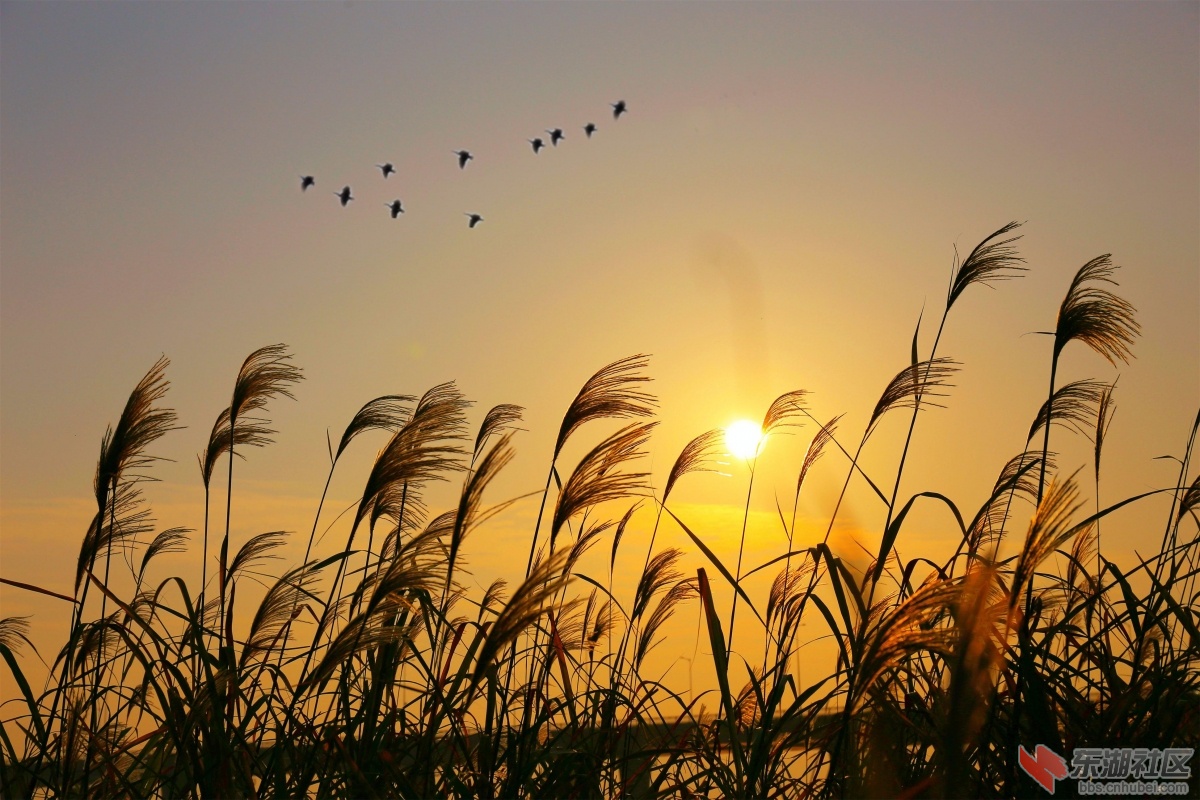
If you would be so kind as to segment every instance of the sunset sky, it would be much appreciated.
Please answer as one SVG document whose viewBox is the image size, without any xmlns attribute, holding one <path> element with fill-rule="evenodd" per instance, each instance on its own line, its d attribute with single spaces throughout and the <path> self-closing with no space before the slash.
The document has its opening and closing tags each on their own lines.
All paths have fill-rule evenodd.
<svg viewBox="0 0 1200 800">
<path fill-rule="evenodd" d="M 1092 257 L 1112 252 L 1122 295 L 1136 307 L 1142 330 L 1132 363 L 1114 368 L 1079 343 L 1066 348 L 1058 380 L 1120 378 L 1102 485 L 1102 503 L 1173 483 L 1178 467 L 1155 456 L 1182 454 L 1200 397 L 1200 3 L 527 3 L 1 3 L 0 31 L 0 575 L 69 594 L 80 539 L 95 508 L 90 489 L 101 437 L 142 375 L 164 353 L 181 426 L 156 445 L 158 483 L 147 488 L 160 526 L 201 526 L 202 489 L 195 460 L 247 354 L 265 344 L 287 342 L 306 375 L 295 397 L 269 406 L 277 443 L 237 463 L 233 538 L 276 528 L 308 533 L 327 467 L 325 429 L 336 438 L 361 404 L 382 393 L 416 394 L 452 378 L 475 404 L 472 425 L 496 402 L 527 407 L 516 460 L 488 496 L 494 502 L 542 487 L 562 412 L 595 369 L 624 356 L 648 352 L 662 416 L 646 463 L 658 488 L 683 444 L 705 430 L 761 415 L 777 394 L 807 388 L 817 418 L 846 413 L 839 438 L 852 448 L 885 384 L 908 363 L 913 331 L 924 308 L 921 349 L 927 355 L 954 259 L 1006 222 L 1019 219 L 1026 278 L 966 293 L 953 309 L 938 352 L 964 364 L 944 408 L 923 412 L 901 494 L 942 491 L 973 514 L 1007 459 L 1020 451 L 1048 382 L 1054 316 L 1074 272 Z M 748 470 L 732 461 L 721 475 L 691 475 L 680 489 L 678 511 L 732 560 Z M 768 443 L 753 497 L 752 563 L 782 552 L 774 498 L 789 510 L 797 465 L 814 428 Z M 536 502 L 524 502 L 467 545 L 477 577 L 521 577 Z M 1114 516 L 1106 544 L 1116 558 L 1156 550 L 1166 501 Z M 846 459 L 828 453 L 800 505 L 819 538 L 846 473 Z M 889 416 L 865 450 L 864 466 L 890 488 L 909 414 Z M 855 489 L 841 512 L 847 559 L 862 558 L 850 541 L 877 542 L 882 509 Z M 956 544 L 944 513 L 918 513 L 898 544 L 902 551 L 949 553 Z M 355 501 L 380 438 L 358 442 L 333 483 L 331 511 Z M 1 587 L 0 616 L 32 613 L 43 630 L 65 630 L 65 606 Z M 1089 464 L 1090 442 L 1057 428 L 1052 442 L 1067 473 Z M 567 139 L 535 156 L 526 140 L 560 126 Z M 610 428 L 582 430 L 565 466 Z M 169 562 L 186 575 L 199 572 L 196 552 Z M 348 183 L 357 199 L 343 210 L 333 194 Z M 393 221 L 384 204 L 399 197 L 407 212 Z M 615 122 L 609 104 L 622 98 L 630 110 Z M 375 165 L 388 160 L 398 172 L 385 181 Z M 1091 508 L 1091 468 L 1079 474 Z M 451 151 L 475 153 L 464 171 Z M 465 211 L 485 218 L 469 230 Z"/>
</svg>

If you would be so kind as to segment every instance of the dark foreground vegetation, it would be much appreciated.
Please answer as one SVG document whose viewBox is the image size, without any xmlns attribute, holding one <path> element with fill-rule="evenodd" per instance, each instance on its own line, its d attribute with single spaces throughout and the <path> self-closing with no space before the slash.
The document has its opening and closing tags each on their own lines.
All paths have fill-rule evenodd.
<svg viewBox="0 0 1200 800">
<path fill-rule="evenodd" d="M 838 422 L 811 416 L 802 391 L 784 393 L 765 413 L 764 431 L 802 424 L 816 432 L 795 477 L 796 498 L 819 457 L 877 497 L 883 521 L 877 558 L 864 570 L 851 569 L 823 540 L 759 565 L 726 564 L 671 510 L 671 491 L 690 473 L 711 469 L 724 446 L 718 431 L 699 436 L 682 451 L 659 493 L 638 466 L 655 426 L 643 356 L 617 361 L 590 378 L 566 412 L 549 465 L 524 580 L 468 593 L 462 580 L 471 534 L 511 501 L 484 503 L 485 489 L 510 460 L 521 408 L 497 405 L 469 430 L 467 400 L 449 383 L 415 396 L 385 396 L 365 404 L 330 449 L 330 474 L 359 434 L 386 431 L 359 501 L 333 528 L 346 544 L 332 557 L 313 558 L 313 536 L 333 515 L 318 510 L 302 561 L 285 571 L 265 572 L 286 534 L 271 532 L 231 542 L 229 532 L 236 459 L 272 441 L 267 411 L 302 377 L 284 345 L 265 347 L 247 358 L 199 459 L 204 489 L 223 489 L 200 530 L 156 529 L 139 490 L 154 459 L 148 448 L 177 422 L 164 400 L 166 360 L 151 368 L 102 442 L 94 486 L 97 510 L 79 551 L 73 597 L 5 579 L 10 586 L 56 596 L 73 623 L 43 689 L 29 684 L 25 619 L 0 620 L 0 653 L 18 699 L 4 707 L 0 796 L 14 797 L 385 797 L 389 798 L 842 797 L 1026 797 L 1043 792 L 1018 767 L 1017 746 L 1193 747 L 1200 735 L 1200 617 L 1195 599 L 1200 486 L 1190 462 L 1197 430 L 1182 432 L 1178 480 L 1155 491 L 1084 509 L 1080 485 L 1098 486 L 1115 385 L 1091 380 L 1055 383 L 1064 351 L 1088 346 L 1115 365 L 1128 360 L 1138 328 L 1132 307 L 1113 292 L 1115 268 L 1106 255 L 1085 264 L 1071 280 L 1054 328 L 1047 398 L 982 507 L 966 509 L 937 493 L 900 494 L 903 472 L 920 410 L 942 397 L 957 364 L 938 353 L 944 323 L 964 291 L 1023 273 L 1012 223 L 993 233 L 956 266 L 931 350 L 913 355 L 883 392 L 857 442 L 841 437 Z M 719 687 L 690 701 L 642 668 L 673 612 L 701 618 Z M 1141 536 L 1155 555 L 1121 569 L 1100 552 L 1100 521 L 1118 508 L 1144 506 L 1149 495 L 1171 498 L 1166 519 L 1141 518 Z M 895 546 L 916 503 L 938 508 L 961 530 L 961 541 L 949 561 L 901 557 Z M 885 415 L 908 428 L 891 475 L 866 474 L 857 457 Z M 201 561 L 202 580 L 148 580 L 150 562 L 189 543 Z M 837 646 L 836 667 L 818 679 L 796 671 L 798 645 L 819 635 Z M 707 567 L 684 575 L 680 549 L 654 549 L 660 526 L 682 526 Z M 611 568 L 621 548 L 633 548 L 644 568 L 633 596 L 613 596 Z M 1094 443 L 1094 461 L 1068 467 L 1055 463 L 1052 438 L 1083 435 Z M 605 418 L 621 425 L 572 465 L 561 463 L 564 448 Z M 436 512 L 426 504 L 427 489 L 443 480 L 461 486 L 456 505 Z M 733 624 L 753 627 L 767 642 L 761 654 L 731 650 Z M 578 575 L 577 562 L 592 546 L 603 549 L 609 575 Z M 767 596 L 753 597 L 740 586 L 765 570 L 776 576 Z M 637 506 L 653 511 L 654 530 L 632 530 Z M 792 543 L 795 514 L 780 511 L 782 531 Z M 734 597 L 731 609 L 713 602 L 717 586 Z"/>
</svg>

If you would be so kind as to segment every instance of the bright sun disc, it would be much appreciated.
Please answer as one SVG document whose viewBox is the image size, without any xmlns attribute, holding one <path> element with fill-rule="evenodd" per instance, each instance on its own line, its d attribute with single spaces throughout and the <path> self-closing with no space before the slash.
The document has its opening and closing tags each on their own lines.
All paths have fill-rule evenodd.
<svg viewBox="0 0 1200 800">
<path fill-rule="evenodd" d="M 760 425 L 748 420 L 738 420 L 727 427 L 725 431 L 726 444 L 731 454 L 737 457 L 748 460 L 757 456 L 763 437 Z"/>
</svg>

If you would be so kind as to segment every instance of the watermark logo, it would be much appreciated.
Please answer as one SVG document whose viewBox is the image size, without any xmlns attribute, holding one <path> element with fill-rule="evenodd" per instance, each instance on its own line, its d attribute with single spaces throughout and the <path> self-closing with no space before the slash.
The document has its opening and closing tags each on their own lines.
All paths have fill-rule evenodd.
<svg viewBox="0 0 1200 800">
<path fill-rule="evenodd" d="M 1028 775 L 1049 793 L 1053 794 L 1055 790 L 1055 781 L 1065 779 L 1068 774 L 1067 763 L 1062 757 L 1047 746 L 1039 744 L 1035 749 L 1035 755 L 1028 752 L 1023 746 L 1019 746 L 1019 765 Z"/>
<path fill-rule="evenodd" d="M 1018 762 L 1022 770 L 1050 794 L 1055 794 L 1056 782 L 1068 778 L 1076 781 L 1077 794 L 1110 796 L 1137 795 L 1181 796 L 1188 794 L 1191 769 L 1189 762 L 1194 754 L 1194 748 L 1075 748 L 1072 752 L 1069 771 L 1065 759 L 1049 747 L 1039 744 L 1032 753 L 1019 745 Z"/>
</svg>

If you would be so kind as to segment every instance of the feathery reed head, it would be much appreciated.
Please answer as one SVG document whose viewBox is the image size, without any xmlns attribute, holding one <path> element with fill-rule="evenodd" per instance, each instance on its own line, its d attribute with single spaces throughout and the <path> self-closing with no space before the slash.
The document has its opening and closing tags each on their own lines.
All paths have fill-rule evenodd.
<svg viewBox="0 0 1200 800">
<path fill-rule="evenodd" d="M 228 572 L 228 582 L 232 582 L 237 575 L 266 560 L 280 558 L 273 552 L 285 543 L 287 534 L 283 531 L 274 531 L 257 534 L 253 536 L 243 544 L 230 564 Z"/>
<path fill-rule="evenodd" d="M 968 286 L 978 283 L 991 286 L 993 282 L 1015 278 L 1028 269 L 1011 244 L 1021 238 L 1019 234 L 1010 238 L 994 241 L 1019 227 L 1021 223 L 1013 221 L 994 232 L 977 245 L 963 262 L 954 267 L 947 299 L 947 312 Z"/>
<path fill-rule="evenodd" d="M 805 399 L 808 394 L 808 390 L 794 390 L 785 393 L 776 398 L 769 407 L 764 417 L 761 429 L 764 437 L 770 434 L 780 427 L 794 427 L 802 424 L 795 419 L 805 410 Z"/>
<path fill-rule="evenodd" d="M 368 430 L 385 430 L 393 433 L 403 426 L 411 416 L 412 410 L 409 405 L 417 401 L 415 397 L 407 395 L 386 395 L 374 399 L 365 404 L 354 416 L 345 431 L 333 456 L 335 462 L 355 437 Z"/>
<path fill-rule="evenodd" d="M 424 394 L 407 422 L 394 435 L 377 457 L 367 481 L 353 524 L 356 528 L 385 493 L 403 488 L 404 484 L 421 484 L 446 478 L 444 473 L 464 469 L 460 459 L 465 452 L 457 442 L 465 438 L 465 411 L 470 405 L 451 381 L 433 387 Z"/>
<path fill-rule="evenodd" d="M 159 555 L 169 553 L 180 553 L 186 551 L 188 535 L 194 531 L 190 528 L 184 527 L 174 527 L 162 531 L 156 535 L 144 551 L 138 572 L 138 579 L 139 583 L 152 559 Z"/>
<path fill-rule="evenodd" d="M 639 384 L 651 381 L 649 377 L 639 373 L 647 367 L 648 356 L 640 354 L 615 361 L 600 370 L 585 383 L 565 414 L 556 443 L 552 460 L 556 460 L 573 432 L 588 421 L 605 418 L 626 418 L 652 416 L 656 404 L 654 396 L 637 388 Z"/>
<path fill-rule="evenodd" d="M 109 428 L 103 437 L 94 482 L 94 487 L 99 508 L 103 510 L 107 498 L 115 483 L 125 477 L 126 470 L 140 469 L 156 459 L 144 453 L 149 445 L 170 430 L 175 429 L 176 415 L 172 409 L 155 408 L 155 403 L 165 395 L 170 385 L 164 375 L 170 360 L 162 356 L 151 368 L 132 391 L 115 428 Z M 145 476 L 136 475 L 134 479 L 145 479 Z"/>
<path fill-rule="evenodd" d="M 1028 450 L 1019 454 L 1008 461 L 998 477 L 988 498 L 978 512 L 968 528 L 967 541 L 970 554 L 976 554 L 985 542 L 998 543 L 1005 533 L 1004 527 L 1009 516 L 1011 501 L 1014 497 L 1023 497 L 1031 502 L 1036 502 L 1039 481 L 1038 470 L 1044 455 L 1041 450 Z M 1047 470 L 1051 472 L 1055 469 L 1055 453 L 1045 453 Z"/>
<path fill-rule="evenodd" d="M 662 641 L 656 636 L 660 628 L 669 620 L 678 604 L 696 597 L 698 593 L 695 578 L 689 578 L 678 581 L 668 589 L 659 601 L 641 629 L 634 655 L 634 666 L 639 666 L 650 651 Z"/>
<path fill-rule="evenodd" d="M 895 376 L 881 396 L 873 412 L 867 427 L 868 433 L 887 411 L 899 407 L 918 408 L 922 404 L 940 407 L 935 403 L 925 401 L 926 397 L 945 397 L 945 393 L 937 390 L 949 387 L 948 379 L 958 368 L 959 364 L 952 359 L 944 357 L 939 357 L 934 359 L 921 361 L 904 368 Z"/>
<path fill-rule="evenodd" d="M 635 598 L 630 614 L 631 622 L 640 618 L 655 595 L 670 583 L 679 581 L 681 574 L 676 567 L 677 562 L 683 557 L 683 552 L 677 548 L 669 548 L 654 555 L 649 561 L 639 580 L 635 594 Z"/>
<path fill-rule="evenodd" d="M 823 425 L 815 435 L 806 451 L 805 457 L 797 478 L 796 490 L 798 494 L 809 471 L 822 455 L 825 447 L 835 436 L 837 425 L 843 415 L 839 414 Z"/>
<path fill-rule="evenodd" d="M 951 606 L 959 590 L 954 581 L 934 580 L 924 584 L 900 605 L 887 614 L 878 614 L 879 608 L 872 610 L 878 621 L 871 630 L 859 659 L 853 697 L 846 701 L 853 706 L 862 701 L 875 681 L 888 670 L 899 668 L 908 655 L 923 650 L 948 655 L 951 647 L 950 633 L 944 628 L 935 626 L 931 623 Z"/>
<path fill-rule="evenodd" d="M 799 600 L 807 591 L 807 583 L 814 570 L 814 562 L 810 560 L 794 568 L 782 568 L 773 581 L 768 596 L 768 601 L 765 619 L 769 625 L 778 615 L 786 618 L 794 615 Z"/>
<path fill-rule="evenodd" d="M 501 653 L 505 650 L 523 633 L 528 632 L 570 577 L 563 574 L 563 568 L 570 553 L 564 549 L 553 553 L 535 565 L 529 575 L 515 591 L 488 631 L 483 644 L 479 649 L 473 674 L 473 681 L 478 682 L 496 663 Z M 561 605 L 558 612 L 562 613 L 564 609 Z"/>
<path fill-rule="evenodd" d="M 992 705 L 995 676 L 1004 662 L 996 631 L 1003 622 L 1005 609 L 1003 592 L 998 591 L 995 570 L 987 566 L 975 566 L 969 571 L 960 585 L 958 594 L 951 606 L 956 636 L 953 655 L 949 660 L 950 697 L 948 727 L 956 747 L 951 748 L 950 760 L 960 759 L 963 751 L 975 744 Z"/>
<path fill-rule="evenodd" d="M 242 653 L 241 660 L 244 664 L 256 655 L 267 655 L 277 647 L 281 648 L 287 643 L 281 640 L 284 628 L 301 613 L 303 601 L 311 595 L 311 588 L 317 578 L 315 563 L 311 562 L 294 568 L 284 574 L 273 583 L 264 596 L 252 620 Z"/>
<path fill-rule="evenodd" d="M 725 431 L 716 428 L 696 437 L 684 447 L 671 469 L 664 489 L 662 502 L 665 504 L 676 482 L 685 475 L 692 472 L 714 471 L 712 459 L 719 454 Z"/>
<path fill-rule="evenodd" d="M 1097 405 L 1094 438 L 1094 469 L 1096 477 L 1100 475 L 1101 456 L 1105 438 L 1115 412 L 1116 406 L 1112 398 L 1117 383 L 1115 379 L 1111 384 L 1106 385 Z"/>
<path fill-rule="evenodd" d="M 626 462 L 644 456 L 643 448 L 657 422 L 630 424 L 603 440 L 581 459 L 559 494 L 552 521 L 550 541 L 552 547 L 563 524 L 577 513 L 604 502 L 618 499 L 646 489 L 648 473 L 626 473 L 617 469 Z"/>
<path fill-rule="evenodd" d="M 511 429 L 516 430 L 516 424 L 522 421 L 524 408 L 518 405 L 510 404 L 500 404 L 491 408 L 485 416 L 477 435 L 473 452 L 473 458 L 478 458 L 483 446 L 491 435 L 499 435 Z"/>
<path fill-rule="evenodd" d="M 268 400 L 278 396 L 294 399 L 289 386 L 303 379 L 302 371 L 291 363 L 292 355 L 284 343 L 264 347 L 252 353 L 244 362 L 236 378 L 230 406 L 230 419 L 235 426 L 241 414 L 264 409 Z"/>
<path fill-rule="evenodd" d="M 1015 568 L 1011 592 L 1010 604 L 1014 607 L 1027 583 L 1032 580 L 1038 565 L 1073 536 L 1085 531 L 1087 527 L 1071 526 L 1071 520 L 1081 504 L 1078 498 L 1078 488 L 1072 476 L 1061 482 L 1052 481 L 1030 521 L 1027 535 Z"/>
<path fill-rule="evenodd" d="M 479 620 L 482 621 L 484 614 L 493 614 L 497 613 L 497 607 L 506 602 L 508 581 L 501 579 L 496 579 L 488 586 L 479 602 Z"/>
<path fill-rule="evenodd" d="M 36 652 L 27 635 L 30 628 L 27 616 L 13 616 L 0 619 L 0 644 L 13 652 L 17 651 L 23 643 L 28 644 Z"/>
<path fill-rule="evenodd" d="M 1055 391 L 1052 397 L 1043 403 L 1028 434 L 1027 441 L 1032 440 L 1035 434 L 1046 424 L 1059 424 L 1085 436 L 1091 437 L 1101 402 L 1111 395 L 1111 387 L 1107 384 L 1091 380 L 1081 380 L 1066 384 Z"/>
<path fill-rule="evenodd" d="M 606 519 L 591 521 L 585 517 L 581 524 L 580 531 L 570 549 L 567 563 L 563 569 L 570 571 L 576 563 L 597 541 L 600 535 L 616 525 L 615 521 Z"/>
<path fill-rule="evenodd" d="M 467 531 L 471 526 L 480 510 L 484 490 L 493 479 L 511 462 L 516 454 L 511 442 L 515 432 L 510 430 L 491 448 L 480 462 L 478 467 L 465 482 L 460 500 L 459 510 L 456 517 L 453 538 L 458 541 L 465 537 Z"/>
<path fill-rule="evenodd" d="M 134 481 L 117 484 L 117 491 L 107 502 L 107 509 L 101 509 L 96 512 L 83 539 L 77 562 L 74 589 L 78 590 L 87 572 L 95 562 L 98 555 L 113 546 L 148 533 L 153 530 L 154 521 L 148 508 L 144 507 L 142 494 Z"/>
<path fill-rule="evenodd" d="M 449 547 L 446 586 L 450 585 L 461 545 L 472 528 L 481 505 L 484 490 L 494 477 L 511 461 L 515 454 L 510 442 L 515 432 L 510 431 L 488 451 L 476 470 L 470 474 L 463 487 L 451 534 Z"/>
<path fill-rule="evenodd" d="M 245 458 L 244 454 L 237 451 L 236 447 L 263 447 L 274 442 L 272 438 L 275 431 L 263 424 L 261 420 L 246 417 L 240 420 L 235 428 L 230 423 L 230 409 L 227 407 L 218 415 L 204 451 L 198 457 L 203 483 L 208 488 L 217 462 L 224 454 L 233 451 L 238 457 Z"/>
<path fill-rule="evenodd" d="M 1055 333 L 1054 355 L 1055 360 L 1069 341 L 1080 340 L 1115 366 L 1117 361 L 1128 362 L 1132 356 L 1131 345 L 1141 329 L 1135 318 L 1135 309 L 1131 304 L 1096 283 L 1118 285 L 1113 276 L 1117 267 L 1111 263 L 1111 254 L 1105 254 L 1089 261 L 1076 274 L 1060 307 Z"/>
</svg>

